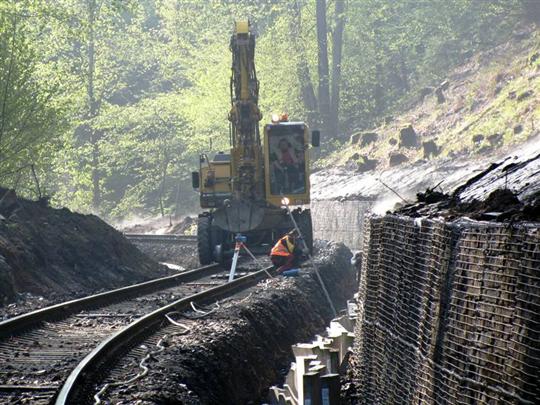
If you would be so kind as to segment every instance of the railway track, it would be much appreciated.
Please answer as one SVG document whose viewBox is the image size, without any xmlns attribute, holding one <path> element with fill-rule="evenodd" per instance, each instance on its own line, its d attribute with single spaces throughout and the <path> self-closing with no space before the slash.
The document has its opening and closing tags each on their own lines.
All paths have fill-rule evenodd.
<svg viewBox="0 0 540 405">
<path fill-rule="evenodd" d="M 143 234 L 125 233 L 124 236 L 129 240 L 139 243 L 154 243 L 171 244 L 175 244 L 196 243 L 197 239 L 195 235 L 185 235 L 163 234 L 155 235 L 157 234 Z"/>
<path fill-rule="evenodd" d="M 154 327 L 164 308 L 183 308 L 186 302 L 203 302 L 210 297 L 229 292 L 260 279 L 262 272 L 250 273 L 249 265 L 244 265 L 240 268 L 241 274 L 248 274 L 226 285 L 226 270 L 216 264 L 139 284 L 59 304 L 9 319 L 0 323 L 0 361 L 3 365 L 0 369 L 0 403 L 21 403 L 44 404 L 58 403 L 75 404 L 69 399 L 73 392 L 79 392 L 81 372 L 91 374 L 97 360 L 110 357 L 111 348 L 117 353 L 121 346 L 130 342 Z M 66 392 L 66 386 L 72 387 Z"/>
<path fill-rule="evenodd" d="M 166 305 L 147 315 L 138 319 L 104 341 L 82 360 L 70 375 L 61 390 L 56 401 L 56 405 L 103 403 L 95 400 L 104 401 L 106 385 L 123 384 L 126 372 L 125 368 L 127 364 L 139 363 L 138 368 L 144 369 L 144 358 L 158 351 L 149 352 L 143 348 L 160 347 L 162 340 L 168 336 L 176 334 L 182 334 L 187 331 L 178 325 L 173 324 L 167 318 L 168 314 L 189 310 L 193 304 L 200 305 L 209 304 L 219 300 L 233 296 L 254 285 L 258 282 L 266 278 L 270 267 L 262 270 L 242 276 L 229 283 L 225 283 L 178 300 L 173 303 Z M 189 325 L 189 320 L 181 323 Z M 129 371 L 134 368 L 128 367 Z"/>
</svg>

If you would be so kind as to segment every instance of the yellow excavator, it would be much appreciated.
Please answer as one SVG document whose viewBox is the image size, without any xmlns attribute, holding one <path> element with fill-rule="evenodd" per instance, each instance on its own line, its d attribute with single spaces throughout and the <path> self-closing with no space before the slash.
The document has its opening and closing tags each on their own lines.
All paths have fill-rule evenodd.
<svg viewBox="0 0 540 405">
<path fill-rule="evenodd" d="M 199 260 L 203 266 L 214 261 L 223 262 L 231 257 L 237 235 L 246 236 L 248 248 L 253 251 L 268 252 L 274 242 L 294 227 L 289 214 L 291 212 L 310 251 L 313 244 L 311 216 L 310 210 L 304 207 L 310 203 L 309 160 L 309 145 L 319 147 L 320 131 L 310 131 L 304 122 L 289 122 L 287 114 L 279 116 L 273 113 L 271 123 L 265 124 L 261 140 L 259 122 L 262 118 L 258 105 L 259 84 L 254 63 L 255 47 L 255 35 L 249 21 L 237 21 L 230 43 L 230 49 L 232 53 L 232 72 L 230 84 L 231 97 L 230 126 L 230 153 L 219 152 L 212 159 L 206 154 L 200 154 L 200 170 L 192 173 L 193 188 L 199 189 L 201 207 L 208 210 L 199 215 L 197 237 Z"/>
</svg>

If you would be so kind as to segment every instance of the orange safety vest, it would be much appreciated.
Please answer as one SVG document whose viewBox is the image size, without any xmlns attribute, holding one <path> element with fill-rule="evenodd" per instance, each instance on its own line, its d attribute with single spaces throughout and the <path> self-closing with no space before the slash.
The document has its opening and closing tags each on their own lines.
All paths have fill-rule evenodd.
<svg viewBox="0 0 540 405">
<path fill-rule="evenodd" d="M 290 235 L 286 235 L 280 239 L 271 250 L 270 256 L 282 256 L 287 257 L 291 255 L 294 250 L 294 242 Z"/>
</svg>

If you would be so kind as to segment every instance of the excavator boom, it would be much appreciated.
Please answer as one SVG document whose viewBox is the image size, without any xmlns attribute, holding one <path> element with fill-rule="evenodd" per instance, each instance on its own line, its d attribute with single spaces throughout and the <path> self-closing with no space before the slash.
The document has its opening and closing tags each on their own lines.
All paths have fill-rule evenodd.
<svg viewBox="0 0 540 405">
<path fill-rule="evenodd" d="M 262 168 L 262 150 L 258 124 L 262 117 L 258 107 L 258 98 L 259 84 L 257 79 L 254 61 L 255 49 L 255 36 L 248 21 L 238 21 L 231 39 L 230 48 L 232 55 L 231 95 L 231 111 L 228 117 L 231 123 L 232 153 L 232 189 L 234 198 L 238 200 L 248 199 L 255 200 L 264 198 L 261 178 Z"/>
</svg>

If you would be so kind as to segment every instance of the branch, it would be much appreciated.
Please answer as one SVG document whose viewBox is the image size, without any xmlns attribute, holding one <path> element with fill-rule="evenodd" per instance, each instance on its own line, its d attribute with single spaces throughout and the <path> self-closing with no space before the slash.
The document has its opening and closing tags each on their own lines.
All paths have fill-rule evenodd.
<svg viewBox="0 0 540 405">
<path fill-rule="evenodd" d="M 6 80 L 4 90 L 4 94 L 2 108 L 2 114 L 1 118 L 2 118 L 0 125 L 0 144 L 4 135 L 5 121 L 6 121 L 5 116 L 6 107 L 7 105 L 8 93 L 15 56 L 15 48 L 16 26 L 16 20 L 14 16 L 13 21 L 13 26 L 11 50 L 10 61 Z M 0 151 L 0 157 L 1 155 L 1 149 Z"/>
</svg>

